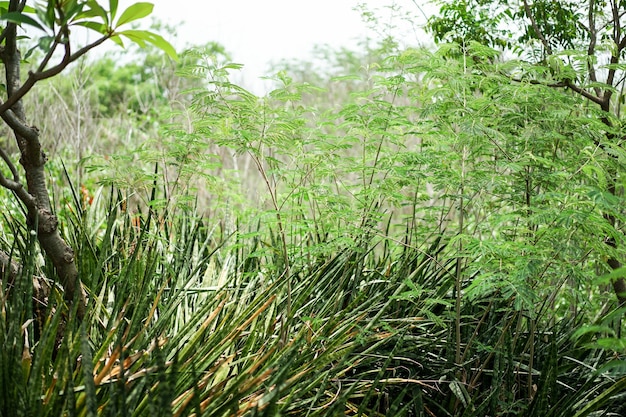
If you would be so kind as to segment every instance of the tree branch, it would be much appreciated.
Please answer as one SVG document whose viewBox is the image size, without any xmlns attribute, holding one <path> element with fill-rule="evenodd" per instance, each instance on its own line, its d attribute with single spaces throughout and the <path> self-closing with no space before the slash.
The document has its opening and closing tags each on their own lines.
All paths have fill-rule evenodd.
<svg viewBox="0 0 626 417">
<path fill-rule="evenodd" d="M 11 160 L 4 150 L 4 149 L 0 147 L 0 157 L 6 164 L 9 168 L 13 176 L 14 181 L 19 183 L 20 181 L 19 177 L 19 173 L 16 167 Z"/>
<path fill-rule="evenodd" d="M 6 164 L 13 175 L 13 179 L 7 179 L 0 171 L 0 185 L 5 188 L 13 191 L 20 201 L 25 205 L 29 212 L 33 213 L 36 212 L 36 200 L 32 195 L 28 193 L 21 182 L 17 168 L 6 153 L 4 149 L 0 148 L 0 157 Z"/>
<path fill-rule="evenodd" d="M 0 118 L 17 134 L 27 140 L 33 141 L 37 139 L 39 135 L 38 130 L 33 127 L 26 126 L 12 110 L 9 109 L 4 112 L 0 114 Z"/>
<path fill-rule="evenodd" d="M 583 88 L 576 85 L 570 80 L 563 81 L 567 87 L 572 90 L 593 102 L 601 106 L 603 102 L 603 98 L 601 98 L 591 93 Z"/>
<path fill-rule="evenodd" d="M 13 105 L 27 94 L 37 82 L 54 76 L 58 74 L 66 68 L 70 64 L 78 59 L 97 46 L 98 46 L 111 37 L 111 35 L 105 35 L 96 41 L 82 48 L 73 54 L 72 55 L 68 42 L 66 45 L 65 54 L 61 62 L 55 66 L 47 70 L 34 72 L 30 72 L 26 81 L 12 94 L 8 98 L 5 102 L 0 105 L 0 114 L 2 114 L 12 107 Z"/>
<path fill-rule="evenodd" d="M 0 186 L 10 190 L 15 191 L 18 189 L 23 187 L 24 186 L 20 183 L 15 181 L 7 178 L 0 171 Z"/>
<path fill-rule="evenodd" d="M 542 32 L 539 28 L 533 15 L 527 0 L 523 1 L 525 11 L 531 23 L 533 29 L 542 43 L 548 55 L 552 55 L 553 52 L 547 40 L 544 36 Z"/>
<path fill-rule="evenodd" d="M 47 53 L 42 60 L 36 72 L 40 72 L 44 71 L 57 48 L 60 43 L 61 45 L 61 31 L 55 36 L 53 43 Z M 68 45 L 69 44 L 65 43 L 65 53 L 64 60 L 68 53 Z"/>
<path fill-rule="evenodd" d="M 0 250 L 0 277 L 8 277 L 8 289 L 10 290 L 14 285 L 16 279 L 22 272 L 22 268 L 20 264 L 14 260 L 13 260 L 11 256 L 5 252 Z M 42 306 L 47 306 L 47 301 L 49 297 L 52 287 L 45 277 L 34 275 L 32 278 L 33 287 L 33 292 L 32 296 L 35 303 Z"/>
<path fill-rule="evenodd" d="M 5 252 L 0 250 L 0 276 L 5 276 L 6 273 L 9 278 L 9 282 L 13 282 L 15 278 L 21 271 L 21 266 L 16 262 Z"/>
<path fill-rule="evenodd" d="M 603 99 L 596 96 L 583 88 L 576 85 L 570 80 L 566 80 L 555 83 L 548 83 L 542 82 L 538 80 L 524 80 L 513 78 L 510 79 L 514 82 L 519 82 L 517 83 L 527 82 L 534 85 L 542 85 L 553 88 L 561 88 L 566 87 L 579 94 L 591 101 L 599 105 L 602 105 Z"/>
<path fill-rule="evenodd" d="M 611 0 L 611 6 L 613 25 L 613 39 L 617 45 L 619 39 L 621 38 L 621 28 L 619 24 L 619 8 L 616 1 L 615 0 Z"/>
<path fill-rule="evenodd" d="M 16 195 L 28 208 L 27 222 L 30 228 L 36 228 L 37 237 L 41 247 L 54 266 L 60 282 L 64 290 L 64 297 L 68 303 L 78 302 L 77 313 L 79 318 L 84 316 L 86 305 L 86 296 L 83 292 L 74 257 L 74 251 L 61 236 L 58 229 L 58 221 L 51 206 L 44 167 L 47 157 L 43 154 L 38 129 L 28 126 L 22 98 L 37 81 L 54 76 L 60 72 L 72 62 L 109 38 L 110 34 L 72 54 L 69 41 L 61 38 L 65 46 L 65 53 L 59 64 L 47 70 L 43 69 L 29 75 L 26 83 L 21 84 L 20 71 L 21 58 L 17 44 L 17 28 L 15 24 L 8 22 L 7 27 L 5 46 L 1 56 L 5 69 L 7 100 L 1 105 L 0 117 L 7 122 L 14 132 L 21 155 L 20 162 L 25 172 L 27 190 L 7 181 L 3 181 L 12 188 Z M 18 0 L 10 0 L 9 11 L 15 11 L 18 4 Z"/>
<path fill-rule="evenodd" d="M 589 26 L 588 31 L 590 38 L 589 44 L 587 52 L 588 59 L 587 60 L 587 68 L 589 75 L 590 80 L 595 83 L 597 79 L 595 68 L 590 59 L 590 57 L 594 56 L 597 39 L 597 31 L 595 25 L 595 15 L 594 10 L 595 4 L 595 0 L 590 0 L 589 4 L 588 21 Z M 601 95 L 601 91 L 599 87 L 594 87 L 595 95 L 599 97 Z"/>
</svg>

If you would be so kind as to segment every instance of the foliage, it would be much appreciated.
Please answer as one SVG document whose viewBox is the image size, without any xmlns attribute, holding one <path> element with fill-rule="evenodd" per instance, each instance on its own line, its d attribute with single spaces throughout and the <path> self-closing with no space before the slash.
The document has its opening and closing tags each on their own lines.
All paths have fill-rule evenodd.
<svg viewBox="0 0 626 417">
<path fill-rule="evenodd" d="M 622 149 L 607 139 L 608 128 L 586 98 L 566 86 L 554 87 L 561 79 L 542 64 L 503 59 L 498 50 L 470 41 L 440 45 L 437 50 L 402 48 L 392 41 L 361 53 L 337 52 L 341 70 L 318 78 L 291 72 L 288 62 L 273 78 L 277 88 L 262 98 L 229 81 L 240 65 L 227 63 L 217 47 L 183 53 L 178 76 L 184 77 L 190 102 L 181 101 L 154 126 L 144 124 L 143 116 L 102 112 L 98 123 L 134 132 L 99 156 L 95 150 L 78 164 L 50 162 L 48 171 L 71 185 L 53 189 L 62 236 L 74 248 L 88 303 L 83 320 L 76 320 L 78 306 L 64 303 L 62 287 L 39 288 L 56 274 L 23 221 L 19 204 L 7 206 L 0 246 L 10 257 L 27 260 L 14 280 L 3 277 L 0 317 L 0 387 L 0 415 L 300 415 L 585 416 L 623 414 L 625 375 L 621 309 L 607 286 L 624 271 L 608 267 L 606 259 L 623 259 L 623 195 L 612 192 L 614 174 L 621 171 Z M 121 91 L 133 82 L 120 67 Z M 119 108 L 132 108 L 129 96 L 119 96 Z M 146 99 L 160 109 L 163 98 L 147 94 Z M 102 81 L 102 73 L 93 70 L 84 76 Z M 72 85 L 58 95 L 75 94 Z"/>
<path fill-rule="evenodd" d="M 513 5 L 502 2 L 450 2 L 450 6 L 454 11 L 452 20 L 440 21 L 436 17 L 431 23 L 431 28 L 439 38 L 465 36 L 466 26 L 453 24 L 457 20 L 464 21 L 472 5 L 493 5 L 490 11 L 503 10 L 510 20 L 520 19 L 519 27 L 523 34 L 515 45 L 518 50 L 528 48 L 533 52 L 525 54 L 534 65 L 519 64 L 510 75 L 511 80 L 543 85 L 555 89 L 565 88 L 571 93 L 579 96 L 592 106 L 588 123 L 595 127 L 592 137 L 598 152 L 604 154 L 603 162 L 598 165 L 602 182 L 607 184 L 600 189 L 607 206 L 602 214 L 609 227 L 604 238 L 610 252 L 619 248 L 624 239 L 621 232 L 623 222 L 622 213 L 614 208 L 621 197 L 621 161 L 623 135 L 621 125 L 621 93 L 624 87 L 623 67 L 621 63 L 626 45 L 626 38 L 622 32 L 621 17 L 623 4 L 616 2 L 575 1 L 569 2 L 550 2 L 538 1 L 531 3 L 525 0 L 520 5 Z M 623 276 L 614 275 L 611 282 L 620 305 L 626 305 L 626 280 Z M 606 256 L 607 265 L 614 271 L 620 271 L 622 266 L 621 254 L 613 253 Z M 492 30 L 500 19 L 499 13 L 492 15 L 488 11 L 486 19 L 494 24 L 485 27 Z M 478 41 L 490 44 L 499 44 L 488 37 L 477 37 Z M 560 119 L 567 120 L 573 114 L 563 113 Z"/>
<path fill-rule="evenodd" d="M 439 13 L 430 17 L 428 27 L 437 41 L 446 41 L 461 44 L 473 41 L 490 46 L 509 49 L 525 54 L 534 50 L 525 48 L 525 46 L 538 47 L 533 41 L 545 41 L 549 47 L 558 50 L 583 48 L 588 38 L 588 31 L 597 29 L 585 28 L 583 22 L 587 23 L 587 16 L 582 9 L 589 3 L 591 8 L 601 10 L 603 2 L 570 0 L 560 1 L 539 0 L 531 2 L 525 1 L 476 0 L 466 1 L 443 1 L 436 2 L 440 5 Z M 597 26 L 599 32 L 610 28 Z"/>
</svg>

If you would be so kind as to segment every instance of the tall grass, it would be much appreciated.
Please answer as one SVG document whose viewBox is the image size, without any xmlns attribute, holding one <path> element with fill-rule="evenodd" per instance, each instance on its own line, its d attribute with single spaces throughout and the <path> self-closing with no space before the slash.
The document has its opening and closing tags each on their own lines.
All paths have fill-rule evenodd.
<svg viewBox="0 0 626 417">
<path fill-rule="evenodd" d="M 30 319 L 33 272 L 55 276 L 44 264 L 26 266 L 9 289 L 5 276 L 2 297 L 1 415 L 269 415 L 438 415 L 495 415 L 589 415 L 594 409 L 619 410 L 624 380 L 617 368 L 600 368 L 607 360 L 605 351 L 572 344 L 569 336 L 576 323 L 560 322 L 530 328 L 528 319 L 497 300 L 463 305 L 463 363 L 455 363 L 454 312 L 455 262 L 443 237 L 426 246 L 409 239 L 401 245 L 379 237 L 337 250 L 330 256 L 294 267 L 288 277 L 275 267 L 274 250 L 256 252 L 257 240 L 270 231 L 259 229 L 224 235 L 192 211 L 171 217 L 153 210 L 144 212 L 140 221 L 124 207 L 124 197 L 116 190 L 103 190 L 90 206 L 82 208 L 78 196 L 66 232 L 77 252 L 81 274 L 89 300 L 89 315 L 80 323 L 65 306 L 56 286 L 52 287 L 44 308 L 36 310 L 35 321 Z M 36 247 L 26 234 L 20 259 L 35 259 Z M 291 309 L 287 309 L 287 281 L 291 282 Z M 527 367 L 531 350 L 535 358 L 532 369 Z M 534 347 L 528 344 L 534 330 Z"/>
<path fill-rule="evenodd" d="M 29 330 L 35 326 L 25 319 L 30 292 L 16 286 L 28 286 L 30 272 L 24 270 L 15 287 L 3 298 L 3 346 L 13 345 L 13 349 L 3 351 L 3 381 L 21 381 L 3 402 L 3 416 L 16 411 L 18 415 L 53 415 L 64 412 L 84 414 L 139 415 L 148 412 L 159 415 L 186 415 L 197 411 L 204 415 L 251 414 L 273 415 L 279 411 L 323 416 L 334 410 L 368 408 L 379 395 L 373 387 L 381 377 L 371 372 L 394 358 L 379 354 L 380 347 L 390 343 L 415 322 L 422 320 L 403 311 L 398 321 L 390 320 L 401 312 L 395 296 L 406 285 L 392 275 L 386 277 L 378 270 L 390 253 L 374 254 L 371 245 L 337 251 L 331 258 L 295 269 L 289 277 L 272 268 L 272 254 L 259 256 L 247 250 L 255 245 L 240 235 L 220 236 L 192 213 L 170 219 L 149 212 L 140 224 L 133 223 L 135 218 L 121 209 L 122 201 L 114 191 L 105 202 L 103 197 L 87 208 L 75 207 L 73 223 L 68 227 L 89 299 L 90 313 L 81 324 L 72 319 L 72 311 L 66 311 L 55 288 L 50 293 L 47 311 L 42 314 L 44 332 L 37 338 Z M 413 260 L 417 269 L 414 274 L 434 277 L 445 272 L 425 255 Z M 285 309 L 287 280 L 293 282 L 291 314 Z"/>
</svg>

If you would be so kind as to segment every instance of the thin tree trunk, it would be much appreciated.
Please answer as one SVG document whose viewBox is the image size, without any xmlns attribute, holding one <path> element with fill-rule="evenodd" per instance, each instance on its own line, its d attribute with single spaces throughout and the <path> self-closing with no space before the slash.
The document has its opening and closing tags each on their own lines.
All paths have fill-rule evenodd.
<svg viewBox="0 0 626 417">
<path fill-rule="evenodd" d="M 81 287 L 73 251 L 61 236 L 58 230 L 58 219 L 53 213 L 50 203 L 50 199 L 47 187 L 44 167 L 47 159 L 41 148 L 38 129 L 28 125 L 22 100 L 18 99 L 10 109 L 2 112 L 0 116 L 11 128 L 15 134 L 21 157 L 20 162 L 25 170 L 27 193 L 21 189 L 15 190 L 17 195 L 27 208 L 27 220 L 29 227 L 36 231 L 40 245 L 54 266 L 64 290 L 64 296 L 70 307 L 76 299 L 78 303 L 77 309 L 79 317 L 85 316 L 85 297 Z M 5 46 L 0 55 L 5 67 L 6 84 L 8 99 L 21 87 L 20 72 L 20 54 L 16 44 L 17 36 L 15 24 L 8 23 L 6 30 L 6 41 Z M 10 8 L 17 11 L 17 1 L 11 1 Z"/>
</svg>

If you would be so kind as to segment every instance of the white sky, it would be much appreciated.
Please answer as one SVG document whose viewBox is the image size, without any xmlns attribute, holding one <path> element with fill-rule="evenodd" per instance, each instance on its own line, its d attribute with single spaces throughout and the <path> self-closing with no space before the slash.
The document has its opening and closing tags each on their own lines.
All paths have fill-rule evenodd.
<svg viewBox="0 0 626 417">
<path fill-rule="evenodd" d="M 328 44 L 335 47 L 354 45 L 356 40 L 368 36 L 376 38 L 376 34 L 363 23 L 359 12 L 353 10 L 358 3 L 365 3 L 371 11 L 380 10 L 383 22 L 407 28 L 408 24 L 399 18 L 385 17 L 386 6 L 394 3 L 417 18 L 418 25 L 423 25 L 425 18 L 416 4 L 424 4 L 425 0 L 234 0 L 148 0 L 155 5 L 153 15 L 162 21 L 176 26 L 176 40 L 166 33 L 160 33 L 178 48 L 190 44 L 201 45 L 213 40 L 223 45 L 232 55 L 235 62 L 244 64 L 243 83 L 262 95 L 264 87 L 258 79 L 267 73 L 267 63 L 285 58 L 306 58 L 316 44 Z M 424 41 L 425 35 L 406 29 L 407 43 L 414 45 Z M 119 13 L 127 6 L 138 0 L 120 0 Z M 106 4 L 106 0 L 101 0 L 101 4 Z"/>
</svg>

